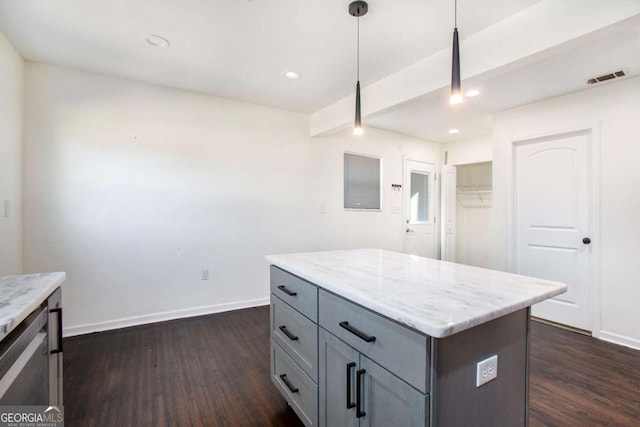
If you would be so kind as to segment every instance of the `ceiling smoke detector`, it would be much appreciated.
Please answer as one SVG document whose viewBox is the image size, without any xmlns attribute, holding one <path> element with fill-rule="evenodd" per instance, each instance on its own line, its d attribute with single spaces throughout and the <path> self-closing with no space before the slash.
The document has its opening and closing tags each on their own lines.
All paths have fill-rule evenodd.
<svg viewBox="0 0 640 427">
<path fill-rule="evenodd" d="M 591 85 L 605 81 L 626 76 L 625 72 L 621 70 L 615 72 L 588 79 L 587 84 Z"/>
</svg>

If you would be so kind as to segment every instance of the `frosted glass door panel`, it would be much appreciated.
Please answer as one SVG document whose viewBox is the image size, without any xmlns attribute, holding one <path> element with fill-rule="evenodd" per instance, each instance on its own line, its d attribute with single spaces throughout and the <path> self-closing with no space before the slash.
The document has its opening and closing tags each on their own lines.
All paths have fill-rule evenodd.
<svg viewBox="0 0 640 427">
<path fill-rule="evenodd" d="M 411 210 L 410 223 L 428 222 L 429 216 L 429 175 L 417 172 L 411 172 Z"/>
</svg>

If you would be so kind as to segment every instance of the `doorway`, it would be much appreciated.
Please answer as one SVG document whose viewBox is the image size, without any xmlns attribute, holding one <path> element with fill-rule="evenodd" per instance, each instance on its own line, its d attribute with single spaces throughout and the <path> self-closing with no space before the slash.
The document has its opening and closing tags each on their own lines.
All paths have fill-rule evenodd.
<svg viewBox="0 0 640 427">
<path fill-rule="evenodd" d="M 491 268 L 491 222 L 493 193 L 492 174 L 492 161 L 452 166 L 442 166 L 441 175 L 442 209 L 441 220 L 441 252 L 442 260 L 486 268 Z"/>
</svg>

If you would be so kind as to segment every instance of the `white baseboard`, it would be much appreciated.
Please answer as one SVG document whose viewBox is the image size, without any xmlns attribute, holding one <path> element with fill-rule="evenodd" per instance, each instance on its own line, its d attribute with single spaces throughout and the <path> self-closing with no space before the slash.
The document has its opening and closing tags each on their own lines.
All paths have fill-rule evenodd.
<svg viewBox="0 0 640 427">
<path fill-rule="evenodd" d="M 638 340 L 606 331 L 599 331 L 598 338 L 612 343 L 621 345 L 635 349 L 640 351 L 640 340 Z"/>
<path fill-rule="evenodd" d="M 92 333 L 141 325 L 160 322 L 177 319 L 193 317 L 223 312 L 266 305 L 270 303 L 269 298 L 261 298 L 259 299 L 249 300 L 230 303 L 205 306 L 186 309 L 149 314 L 118 319 L 76 326 L 66 327 L 63 330 L 63 336 L 68 337 Z"/>
</svg>

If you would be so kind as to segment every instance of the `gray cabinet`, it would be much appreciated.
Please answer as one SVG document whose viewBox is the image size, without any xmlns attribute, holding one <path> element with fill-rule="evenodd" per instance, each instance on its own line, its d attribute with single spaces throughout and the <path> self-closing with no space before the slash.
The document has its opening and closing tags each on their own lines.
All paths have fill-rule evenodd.
<svg viewBox="0 0 640 427">
<path fill-rule="evenodd" d="M 302 422 L 308 427 L 316 426 L 318 422 L 318 331 L 317 321 L 318 287 L 289 273 L 271 266 L 271 307 L 270 316 L 271 338 L 271 378 L 276 387 L 294 410 Z"/>
<path fill-rule="evenodd" d="M 319 426 L 372 427 L 405 426 L 417 427 L 428 425 L 428 396 L 408 384 L 361 353 L 320 327 L 319 338 Z"/>
<path fill-rule="evenodd" d="M 320 327 L 319 336 L 319 412 L 319 426 L 334 426 L 355 427 L 359 425 L 359 420 L 356 415 L 356 392 L 354 384 L 360 353 Z"/>
<path fill-rule="evenodd" d="M 319 290 L 319 325 L 340 339 L 424 393 L 429 393 L 430 342 L 431 338 L 417 332 L 324 290 Z"/>
</svg>

